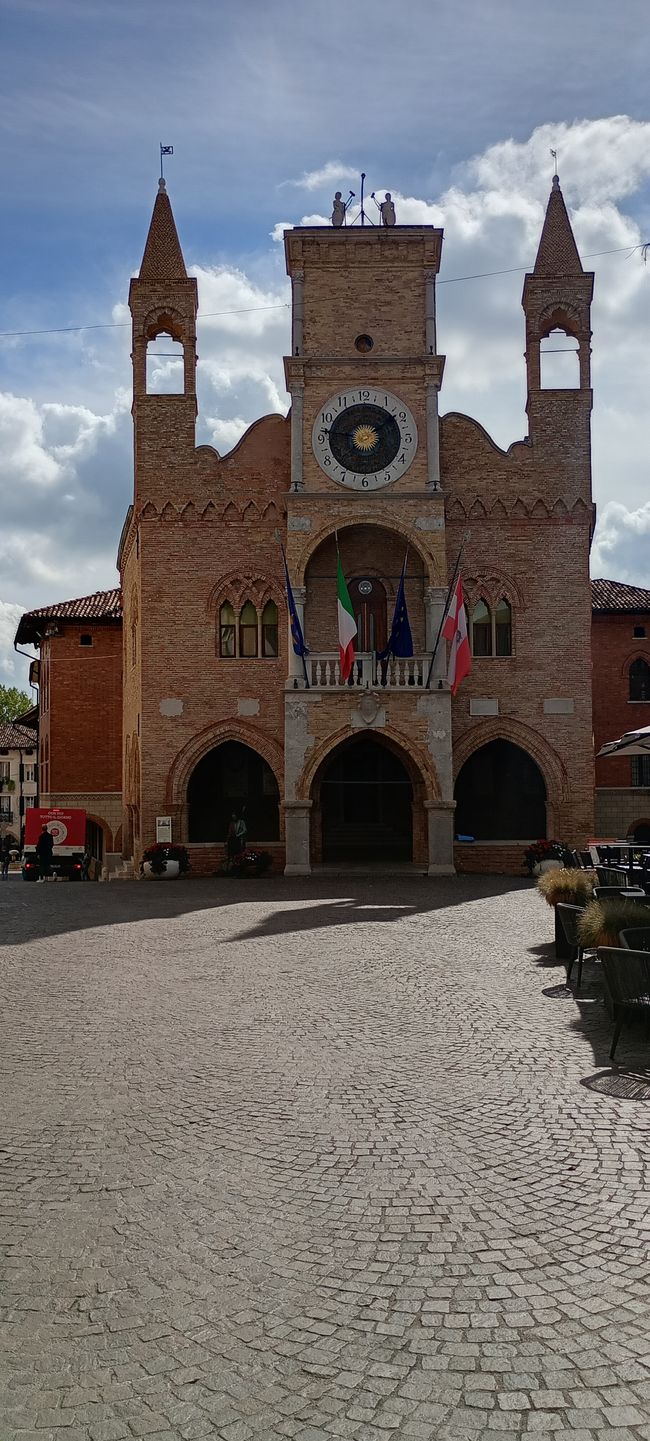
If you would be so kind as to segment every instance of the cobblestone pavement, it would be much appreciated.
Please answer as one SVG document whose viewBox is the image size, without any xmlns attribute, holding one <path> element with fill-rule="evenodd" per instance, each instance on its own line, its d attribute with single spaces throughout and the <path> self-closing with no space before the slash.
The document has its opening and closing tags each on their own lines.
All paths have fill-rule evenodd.
<svg viewBox="0 0 650 1441">
<path fill-rule="evenodd" d="M 616 1072 L 607 1063 L 610 1028 L 587 972 L 580 1006 L 566 993 L 552 955 L 550 914 L 525 882 L 478 880 L 375 879 L 299 883 L 222 881 L 29 887 L 16 880 L 0 890 L 0 990 L 1 994 L 0 1239 L 7 1265 L 1 1299 L 0 1441 L 119 1441 L 124 1438 L 242 1441 L 419 1438 L 571 1437 L 573 1441 L 650 1441 L 649 1217 L 646 1178 L 650 1083 L 643 1032 L 628 1034 Z"/>
</svg>

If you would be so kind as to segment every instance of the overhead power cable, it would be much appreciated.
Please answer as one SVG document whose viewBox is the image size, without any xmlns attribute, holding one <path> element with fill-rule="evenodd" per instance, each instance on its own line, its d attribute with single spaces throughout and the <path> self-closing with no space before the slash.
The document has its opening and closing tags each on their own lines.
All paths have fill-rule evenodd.
<svg viewBox="0 0 650 1441">
<path fill-rule="evenodd" d="M 98 330 L 128 328 L 131 322 L 106 322 L 101 323 L 0 332 L 0 339 L 34 337 L 52 334 L 77 333 Z M 530 264 L 497 270 L 437 279 L 437 286 L 471 281 L 517 273 L 532 272 L 534 266 Z M 199 320 L 279 309 L 290 309 L 290 302 L 280 302 L 269 305 L 239 308 L 215 312 L 205 312 L 199 316 Z M 625 246 L 599 252 L 593 252 L 580 256 L 583 261 L 627 252 L 629 257 L 639 250 L 647 253 L 648 245 L 636 245 L 631 247 Z"/>
</svg>

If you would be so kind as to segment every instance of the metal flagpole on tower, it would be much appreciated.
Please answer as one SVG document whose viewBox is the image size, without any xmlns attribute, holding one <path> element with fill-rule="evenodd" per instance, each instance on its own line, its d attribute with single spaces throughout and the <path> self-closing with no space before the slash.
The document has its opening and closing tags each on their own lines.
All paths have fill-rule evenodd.
<svg viewBox="0 0 650 1441">
<path fill-rule="evenodd" d="M 173 155 L 174 151 L 172 146 L 164 146 L 160 142 L 160 180 L 164 183 L 163 155 Z"/>
<path fill-rule="evenodd" d="M 469 531 L 463 537 L 459 551 L 451 583 L 449 589 L 432 654 L 426 681 L 426 689 L 430 688 L 431 679 L 443 628 L 448 616 L 460 569 L 460 565 L 465 544 L 469 535 Z"/>
</svg>

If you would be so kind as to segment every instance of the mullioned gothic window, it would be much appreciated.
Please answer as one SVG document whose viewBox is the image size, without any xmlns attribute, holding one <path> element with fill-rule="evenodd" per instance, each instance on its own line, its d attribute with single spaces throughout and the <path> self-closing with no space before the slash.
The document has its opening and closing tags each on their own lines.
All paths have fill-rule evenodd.
<svg viewBox="0 0 650 1441">
<path fill-rule="evenodd" d="M 470 639 L 472 654 L 476 657 L 506 657 L 512 655 L 512 610 L 509 602 L 504 596 L 494 606 L 490 606 L 482 596 L 473 607 L 470 618 Z"/>
<path fill-rule="evenodd" d="M 650 665 L 641 657 L 632 662 L 629 671 L 629 701 L 650 701 Z"/>
<path fill-rule="evenodd" d="M 250 599 L 246 599 L 237 612 L 231 601 L 226 600 L 220 605 L 218 627 L 218 653 L 223 658 L 250 659 L 260 657 L 278 659 L 279 646 L 278 608 L 274 601 L 268 600 L 260 611 Z"/>
</svg>

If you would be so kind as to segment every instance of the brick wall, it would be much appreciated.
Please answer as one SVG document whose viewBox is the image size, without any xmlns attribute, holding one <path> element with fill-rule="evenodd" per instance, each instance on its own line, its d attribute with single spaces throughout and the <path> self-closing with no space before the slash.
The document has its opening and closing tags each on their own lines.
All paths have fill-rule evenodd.
<svg viewBox="0 0 650 1441">
<path fill-rule="evenodd" d="M 647 612 L 614 614 L 596 611 L 593 616 L 593 710 L 594 740 L 596 753 L 607 741 L 615 740 L 625 732 L 650 725 L 650 702 L 631 702 L 629 698 L 629 666 L 636 659 L 641 656 L 650 663 L 650 617 Z M 598 788 L 631 786 L 632 776 L 630 758 L 617 758 L 596 760 L 596 784 Z M 634 638 L 633 627 L 645 627 L 647 634 L 645 639 Z"/>
<path fill-rule="evenodd" d="M 60 633 L 44 643 L 50 704 L 42 719 L 42 740 L 47 739 L 49 747 L 49 794 L 77 792 L 122 792 L 122 626 L 118 623 L 62 623 Z M 92 637 L 91 646 L 80 645 L 81 635 Z"/>
</svg>

